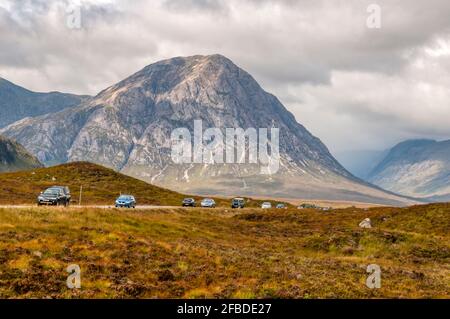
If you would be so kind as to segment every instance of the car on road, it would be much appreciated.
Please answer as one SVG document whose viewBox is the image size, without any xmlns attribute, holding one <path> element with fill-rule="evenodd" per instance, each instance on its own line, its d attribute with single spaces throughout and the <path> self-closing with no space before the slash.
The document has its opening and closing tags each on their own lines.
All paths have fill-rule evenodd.
<svg viewBox="0 0 450 319">
<path fill-rule="evenodd" d="M 122 196 L 118 197 L 115 203 L 115 207 L 118 208 L 122 207 L 129 208 L 135 208 L 136 206 L 136 201 L 133 195 L 120 195 Z"/>
<path fill-rule="evenodd" d="M 270 209 L 272 208 L 272 204 L 269 202 L 264 202 L 261 206 L 262 209 Z"/>
<path fill-rule="evenodd" d="M 214 200 L 209 198 L 206 198 L 201 201 L 201 207 L 208 208 L 215 208 L 216 206 L 216 204 Z"/>
<path fill-rule="evenodd" d="M 299 209 L 316 209 L 319 207 L 315 206 L 317 205 L 311 204 L 304 203 L 297 207 Z"/>
<path fill-rule="evenodd" d="M 287 208 L 285 204 L 281 203 L 278 203 L 276 207 L 278 209 L 286 209 Z"/>
<path fill-rule="evenodd" d="M 67 207 L 70 203 L 71 199 L 71 195 L 70 190 L 68 186 L 54 186 L 51 188 L 59 188 L 63 193 L 66 199 L 66 205 Z"/>
<path fill-rule="evenodd" d="M 37 202 L 38 206 L 44 205 L 48 205 L 61 206 L 61 205 L 68 206 L 70 202 L 70 192 L 68 188 L 69 187 L 64 187 L 54 186 L 56 187 L 51 187 L 47 189 L 43 192 L 41 192 L 37 199 Z"/>
<path fill-rule="evenodd" d="M 234 198 L 233 200 L 232 198 L 231 208 L 235 209 L 236 208 L 244 208 L 245 206 L 245 200 L 242 198 Z"/>
<path fill-rule="evenodd" d="M 191 198 L 185 198 L 182 202 L 182 206 L 185 207 L 194 207 L 196 206 L 195 199 Z"/>
</svg>

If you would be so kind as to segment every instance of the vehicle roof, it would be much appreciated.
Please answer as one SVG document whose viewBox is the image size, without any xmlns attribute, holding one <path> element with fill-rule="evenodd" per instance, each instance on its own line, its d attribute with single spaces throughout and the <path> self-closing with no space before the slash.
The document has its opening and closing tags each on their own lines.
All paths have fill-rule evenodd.
<svg viewBox="0 0 450 319">
<path fill-rule="evenodd" d="M 65 193 L 70 193 L 70 191 L 68 187 L 66 186 L 53 186 L 49 188 L 58 189 L 59 189 L 63 191 Z"/>
<path fill-rule="evenodd" d="M 233 200 L 244 200 L 244 198 L 233 198 Z"/>
</svg>

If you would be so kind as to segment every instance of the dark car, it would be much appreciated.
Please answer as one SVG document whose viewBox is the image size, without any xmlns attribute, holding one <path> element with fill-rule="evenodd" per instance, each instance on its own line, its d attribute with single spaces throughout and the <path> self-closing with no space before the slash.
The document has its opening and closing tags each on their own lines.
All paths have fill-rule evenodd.
<svg viewBox="0 0 450 319">
<path fill-rule="evenodd" d="M 134 197 L 135 196 L 127 195 L 122 195 L 116 200 L 115 205 L 116 208 L 122 207 L 131 208 L 135 208 L 136 206 L 136 201 Z"/>
<path fill-rule="evenodd" d="M 194 207 L 196 206 L 195 201 L 193 198 L 185 198 L 182 203 L 182 206 L 185 207 Z"/>
<path fill-rule="evenodd" d="M 232 200 L 231 207 L 232 208 L 244 208 L 245 206 L 245 200 L 242 198 L 235 198 Z"/>
<path fill-rule="evenodd" d="M 276 207 L 278 209 L 286 209 L 287 208 L 285 204 L 281 203 L 278 203 Z"/>
<path fill-rule="evenodd" d="M 52 188 L 58 188 L 62 191 L 66 198 L 66 206 L 68 206 L 70 204 L 71 200 L 71 195 L 70 190 L 68 186 L 52 186 Z"/>
<path fill-rule="evenodd" d="M 69 205 L 70 199 L 66 194 L 62 187 L 50 187 L 43 192 L 39 195 L 37 200 L 38 206 L 45 205 L 53 205 L 58 206 L 62 205 L 66 206 Z"/>
</svg>

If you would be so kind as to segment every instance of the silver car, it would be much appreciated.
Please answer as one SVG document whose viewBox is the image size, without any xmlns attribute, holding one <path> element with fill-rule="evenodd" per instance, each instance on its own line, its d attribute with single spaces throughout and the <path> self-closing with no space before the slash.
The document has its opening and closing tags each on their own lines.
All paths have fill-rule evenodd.
<svg viewBox="0 0 450 319">
<path fill-rule="evenodd" d="M 214 200 L 209 198 L 208 198 L 201 200 L 201 207 L 208 208 L 215 208 L 216 206 L 216 204 Z"/>
<path fill-rule="evenodd" d="M 272 204 L 269 202 L 264 202 L 261 206 L 262 209 L 270 209 L 272 208 Z"/>
</svg>

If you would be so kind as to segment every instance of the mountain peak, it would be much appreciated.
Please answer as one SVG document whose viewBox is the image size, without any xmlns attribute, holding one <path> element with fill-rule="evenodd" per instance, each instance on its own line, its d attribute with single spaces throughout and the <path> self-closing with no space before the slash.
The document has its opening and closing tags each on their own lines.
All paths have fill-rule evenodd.
<svg viewBox="0 0 450 319">
<path fill-rule="evenodd" d="M 387 155 L 377 166 L 371 173 L 369 177 L 371 182 L 383 188 L 409 196 L 421 197 L 444 196 L 450 196 L 450 187 L 448 183 L 450 175 L 450 141 L 437 141 L 429 139 L 416 139 L 402 142 L 393 147 Z"/>
<path fill-rule="evenodd" d="M 151 64 L 146 67 L 150 67 L 154 65 L 167 64 L 177 64 L 181 63 L 190 64 L 203 64 L 208 62 L 218 64 L 225 64 L 230 63 L 234 64 L 230 59 L 220 54 L 213 54 L 211 55 L 202 55 L 184 56 L 180 56 L 159 61 Z"/>
<path fill-rule="evenodd" d="M 4 130 L 5 134 L 20 141 L 46 164 L 51 164 L 82 160 L 100 164 L 164 187 L 187 191 L 191 193 L 213 193 L 225 195 L 268 195 L 276 197 L 329 198 L 340 193 L 346 200 L 359 199 L 362 192 L 378 203 L 395 202 L 400 199 L 363 183 L 352 176 L 336 161 L 322 142 L 302 126 L 277 98 L 263 90 L 252 76 L 221 54 L 203 56 L 178 57 L 154 63 L 101 92 L 87 103 L 47 116 L 16 123 Z M 280 136 L 276 143 L 280 155 L 279 162 L 280 170 L 269 177 L 260 173 L 264 163 L 239 159 L 239 163 L 226 163 L 215 165 L 204 163 L 176 164 L 171 157 L 171 132 L 184 127 L 192 133 L 197 120 L 201 120 L 202 132 L 208 128 L 216 128 L 222 131 L 227 128 L 259 130 L 277 128 Z"/>
<path fill-rule="evenodd" d="M 240 68 L 229 59 L 222 55 L 218 54 L 212 55 L 197 55 L 186 57 L 177 57 L 157 62 L 149 65 L 125 79 L 101 92 L 97 96 L 97 101 L 93 101 L 92 104 L 105 103 L 111 105 L 117 104 L 119 100 L 128 96 L 130 92 L 135 92 L 132 94 L 143 94 L 148 97 L 150 96 L 162 98 L 166 94 L 170 94 L 172 98 L 178 100 L 196 96 L 198 97 L 197 102 L 201 104 L 213 106 L 221 99 L 220 94 L 228 94 L 233 91 L 243 92 L 245 90 L 255 92 L 262 91 L 257 82 L 246 72 Z"/>
<path fill-rule="evenodd" d="M 26 117 L 32 117 L 60 111 L 60 110 L 77 105 L 88 98 L 87 96 L 80 96 L 56 92 L 44 93 L 40 93 L 31 91 L 13 83 L 3 78 L 0 78 L 0 109 L 1 113 L 0 122 L 0 129 Z"/>
<path fill-rule="evenodd" d="M 394 148 L 399 147 L 404 147 L 419 146 L 432 144 L 437 143 L 437 141 L 432 139 L 410 139 L 405 141 L 404 141 L 397 144 Z"/>
</svg>

